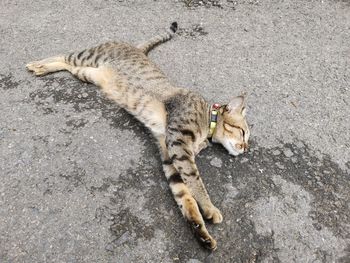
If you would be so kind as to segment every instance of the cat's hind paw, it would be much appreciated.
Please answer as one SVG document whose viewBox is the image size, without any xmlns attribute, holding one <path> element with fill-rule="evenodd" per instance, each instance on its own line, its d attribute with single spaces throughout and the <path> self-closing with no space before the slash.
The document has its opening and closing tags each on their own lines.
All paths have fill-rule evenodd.
<svg viewBox="0 0 350 263">
<path fill-rule="evenodd" d="M 42 76 L 48 73 L 49 73 L 49 71 L 47 67 L 43 64 L 37 61 L 35 61 L 27 64 L 26 67 L 29 71 L 31 71 L 37 76 Z"/>
</svg>

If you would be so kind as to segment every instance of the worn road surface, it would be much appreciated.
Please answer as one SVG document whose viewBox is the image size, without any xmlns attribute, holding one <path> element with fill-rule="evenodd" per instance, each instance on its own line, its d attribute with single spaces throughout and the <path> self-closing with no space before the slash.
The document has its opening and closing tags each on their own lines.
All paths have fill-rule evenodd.
<svg viewBox="0 0 350 263">
<path fill-rule="evenodd" d="M 1 0 L 0 8 L 0 262 L 183 262 L 187 263 L 238 262 L 350 262 L 350 13 L 350 1 L 259 0 L 185 1 L 118 1 L 114 0 L 96 1 Z M 162 31 L 173 21 L 178 21 L 180 28 L 175 38 L 151 52 L 150 56 L 177 85 L 198 91 L 210 102 L 226 103 L 229 98 L 242 92 L 248 92 L 248 120 L 252 127 L 251 148 L 247 154 L 233 158 L 218 144 L 206 149 L 197 158 L 199 169 L 214 203 L 223 212 L 224 220 L 220 225 L 208 225 L 209 230 L 218 242 L 218 250 L 212 253 L 200 247 L 176 206 L 165 180 L 155 144 L 149 132 L 131 116 L 103 96 L 95 86 L 82 83 L 66 72 L 36 78 L 24 69 L 27 62 L 92 46 L 110 40 L 138 43 Z"/>
</svg>

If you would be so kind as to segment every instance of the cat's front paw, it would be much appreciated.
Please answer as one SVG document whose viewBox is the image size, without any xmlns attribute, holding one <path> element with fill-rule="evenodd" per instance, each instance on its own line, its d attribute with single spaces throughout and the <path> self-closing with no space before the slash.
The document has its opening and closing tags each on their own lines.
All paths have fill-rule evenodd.
<svg viewBox="0 0 350 263">
<path fill-rule="evenodd" d="M 222 222 L 223 221 L 223 217 L 219 209 L 214 206 L 213 206 L 204 211 L 204 217 L 212 221 L 212 223 L 217 224 Z"/>
<path fill-rule="evenodd" d="M 196 238 L 200 241 L 201 245 L 208 249 L 212 250 L 213 251 L 217 249 L 217 244 L 216 240 L 211 237 L 207 231 L 204 225 L 204 223 L 202 224 L 195 223 L 194 221 L 189 223 L 191 224 L 191 226 Z"/>
<path fill-rule="evenodd" d="M 211 145 L 208 139 L 207 138 L 204 142 L 200 143 L 197 150 L 195 150 L 195 155 L 199 154 L 199 152 L 200 152 L 206 148 Z"/>
</svg>

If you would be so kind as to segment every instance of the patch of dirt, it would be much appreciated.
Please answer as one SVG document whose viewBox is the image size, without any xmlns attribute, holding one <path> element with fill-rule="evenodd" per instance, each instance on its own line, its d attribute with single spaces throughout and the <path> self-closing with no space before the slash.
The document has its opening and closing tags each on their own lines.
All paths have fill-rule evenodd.
<svg viewBox="0 0 350 263">
<path fill-rule="evenodd" d="M 131 130 L 141 133 L 142 132 L 142 125 L 134 118 L 123 109 L 107 98 L 102 93 L 95 85 L 84 83 L 70 76 L 68 77 L 46 76 L 42 79 L 45 83 L 44 87 L 36 90 L 30 93 L 28 103 L 34 103 L 45 114 L 54 114 L 60 110 L 59 103 L 70 104 L 73 108 L 73 110 L 79 113 L 91 110 L 96 110 L 101 112 L 103 118 L 108 119 L 111 126 L 115 128 Z M 70 116 L 67 116 L 67 130 L 69 131 L 81 128 L 90 121 L 82 118 L 78 120 Z M 128 122 L 124 122 L 127 118 Z"/>
<path fill-rule="evenodd" d="M 235 10 L 237 6 L 241 4 L 252 5 L 260 5 L 261 0 L 180 0 L 185 6 L 191 9 L 193 9 L 201 7 L 209 8 L 230 9 Z"/>
<path fill-rule="evenodd" d="M 0 88 L 4 89 L 5 90 L 17 88 L 19 84 L 17 81 L 15 81 L 12 75 L 12 74 L 7 75 L 1 74 L 0 75 Z"/>
<path fill-rule="evenodd" d="M 188 28 L 179 28 L 177 32 L 178 35 L 181 36 L 189 38 L 196 38 L 198 37 L 207 35 L 208 33 L 202 26 L 198 24 L 195 24 Z"/>
</svg>

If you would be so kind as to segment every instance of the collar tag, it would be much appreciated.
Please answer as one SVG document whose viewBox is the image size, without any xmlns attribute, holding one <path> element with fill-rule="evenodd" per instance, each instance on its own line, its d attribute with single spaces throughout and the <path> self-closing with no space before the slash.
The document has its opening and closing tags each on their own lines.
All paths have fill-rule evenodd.
<svg viewBox="0 0 350 263">
<path fill-rule="evenodd" d="M 216 110 L 220 108 L 220 104 L 216 103 L 212 105 L 212 108 Z"/>
</svg>

